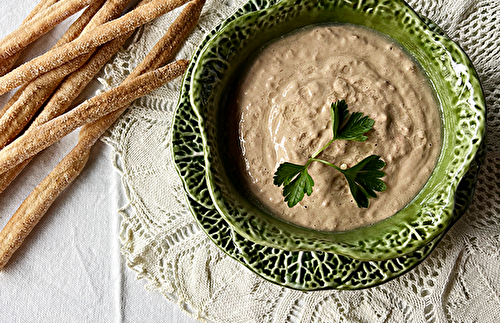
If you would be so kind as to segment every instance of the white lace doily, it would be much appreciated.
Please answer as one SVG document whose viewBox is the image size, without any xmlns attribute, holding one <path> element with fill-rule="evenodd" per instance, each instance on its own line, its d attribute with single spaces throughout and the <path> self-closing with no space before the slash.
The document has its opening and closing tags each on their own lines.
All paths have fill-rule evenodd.
<svg viewBox="0 0 500 323">
<path fill-rule="evenodd" d="M 121 235 L 123 253 L 129 266 L 148 282 L 147 287 L 164 295 L 195 318 L 209 322 L 275 322 L 500 322 L 500 139 L 500 12 L 500 0 L 408 0 L 416 11 L 430 18 L 443 28 L 466 51 L 476 67 L 483 86 L 488 108 L 488 150 L 486 160 L 479 177 L 476 193 L 472 206 L 427 259 L 415 269 L 399 278 L 377 287 L 359 291 L 339 291 L 301 292 L 280 287 L 265 281 L 220 251 L 197 226 L 185 203 L 183 189 L 174 167 L 170 150 L 170 127 L 180 88 L 180 79 L 137 101 L 114 126 L 105 139 L 115 150 L 115 165 L 122 175 L 123 183 L 129 202 L 120 212 L 123 217 Z M 136 35 L 136 39 L 107 66 L 100 79 L 106 87 L 113 86 L 128 73 L 163 34 L 180 10 L 176 10 L 146 26 Z M 208 0 L 197 28 L 178 56 L 188 59 L 206 32 L 234 11 L 247 0 Z"/>
</svg>

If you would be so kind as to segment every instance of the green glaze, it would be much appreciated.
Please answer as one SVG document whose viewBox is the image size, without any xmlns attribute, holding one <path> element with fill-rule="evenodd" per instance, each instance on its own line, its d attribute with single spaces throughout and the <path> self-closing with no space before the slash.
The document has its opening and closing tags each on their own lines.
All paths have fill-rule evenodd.
<svg viewBox="0 0 500 323">
<path fill-rule="evenodd" d="M 410 254 L 383 261 L 362 261 L 330 252 L 312 251 L 289 251 L 253 242 L 236 233 L 225 219 L 217 210 L 210 197 L 205 179 L 205 164 L 203 150 L 203 142 L 197 116 L 192 109 L 189 96 L 192 72 L 196 61 L 204 46 L 224 24 L 206 36 L 199 50 L 193 55 L 192 63 L 186 72 L 181 95 L 174 119 L 172 131 L 172 146 L 176 168 L 183 182 L 187 194 L 188 204 L 196 220 L 202 229 L 215 244 L 228 255 L 269 281 L 280 285 L 301 290 L 340 289 L 360 289 L 378 285 L 403 274 L 424 260 L 446 232 L 446 229 L 434 240 Z M 484 158 L 484 141 L 480 152 L 472 163 L 467 174 L 457 188 L 455 209 L 449 227 L 462 216 L 471 201 L 481 163 Z M 231 21 L 245 13 L 271 6 L 275 0 L 257 5 L 251 2 L 241 9 L 227 21 Z"/>
<path fill-rule="evenodd" d="M 485 104 L 480 84 L 474 68 L 464 52 L 433 24 L 428 25 L 410 8 L 402 0 L 378 0 L 285 0 L 280 2 L 272 1 L 252 2 L 239 12 L 238 19 L 235 15 L 210 35 L 197 53 L 187 81 L 184 96 L 189 94 L 189 101 L 180 103 L 193 106 L 198 121 L 202 137 L 197 144 L 203 147 L 197 158 L 204 158 L 207 186 L 203 186 L 202 204 L 206 206 L 213 200 L 218 211 L 238 234 L 247 239 L 265 246 L 293 251 L 304 250 L 331 252 L 362 260 L 385 260 L 411 253 L 423 247 L 443 232 L 452 223 L 458 185 L 467 172 L 483 140 L 485 129 Z M 241 185 L 229 169 L 224 128 L 224 95 L 247 57 L 268 41 L 301 27 L 319 23 L 346 23 L 362 25 L 388 35 L 403 46 L 418 62 L 432 83 L 441 108 L 443 131 L 443 142 L 439 159 L 432 175 L 420 193 L 403 209 L 388 219 L 367 227 L 343 232 L 322 232 L 300 227 L 285 222 L 261 210 L 239 189 Z M 203 172 L 200 164 L 191 172 Z M 197 179 L 190 185 L 202 185 Z"/>
</svg>

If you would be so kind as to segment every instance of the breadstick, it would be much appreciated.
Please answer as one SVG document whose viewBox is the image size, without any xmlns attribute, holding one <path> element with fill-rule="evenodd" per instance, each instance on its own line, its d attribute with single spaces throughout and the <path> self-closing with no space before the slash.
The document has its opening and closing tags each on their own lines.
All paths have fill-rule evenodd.
<svg viewBox="0 0 500 323">
<path fill-rule="evenodd" d="M 131 73 L 126 79 L 125 82 L 135 78 L 151 69 L 155 69 L 165 64 L 173 58 L 196 24 L 200 16 L 201 12 L 206 0 L 192 0 L 186 7 L 168 29 L 166 33 L 157 43 L 141 62 Z M 92 123 L 87 124 L 82 127 L 81 133 L 83 137 L 93 136 L 95 142 L 117 119 L 131 103 L 127 103 L 115 111 Z"/>
<path fill-rule="evenodd" d="M 13 98 L 10 99 L 2 110 L 0 118 L 0 148 L 3 148 L 6 144 L 10 142 L 23 130 L 34 115 L 66 76 L 80 67 L 88 58 L 88 56 L 83 55 L 39 77 L 29 84 L 16 92 Z M 84 29 L 91 21 L 95 21 L 97 17 L 93 18 L 99 10 L 104 0 L 99 0 L 93 2 L 82 14 L 68 29 L 54 47 L 62 46 L 71 41 L 80 35 Z M 126 3 L 120 8 L 120 12 L 125 7 Z M 105 21 L 99 20 L 99 24 Z"/>
<path fill-rule="evenodd" d="M 206 0 L 192 0 L 176 19 L 169 28 L 166 33 L 157 43 L 153 48 L 131 73 L 124 82 L 127 82 L 150 70 L 158 68 L 165 64 L 173 58 L 196 24 L 200 16 L 201 12 Z M 79 138 L 93 137 L 91 141 L 95 142 L 116 120 L 124 111 L 130 103 L 130 101 L 113 112 L 92 123 L 87 124 L 82 127 Z M 183 62 L 187 67 L 187 60 Z"/>
<path fill-rule="evenodd" d="M 199 19 L 201 12 L 206 0 L 194 0 L 189 3 L 186 6 L 179 16 L 174 21 L 165 34 L 155 45 L 145 58 L 142 61 L 134 70 L 129 77 L 130 78 L 137 76 L 148 70 L 160 67 L 173 59 L 178 50 L 196 25 Z"/>
<path fill-rule="evenodd" d="M 28 131 L 32 130 L 36 126 L 40 125 L 65 112 L 71 103 L 81 91 L 83 87 L 89 80 L 100 68 L 103 63 L 108 60 L 108 55 L 113 53 L 114 49 L 112 43 L 116 41 L 116 47 L 121 46 L 120 42 L 116 40 L 105 45 L 105 47 L 95 54 L 91 61 L 77 71 L 70 75 L 53 95 L 50 100 L 30 127 Z M 148 69 L 154 69 L 164 64 L 173 58 L 182 43 L 187 37 L 196 24 L 205 0 L 201 1 L 196 1 L 189 3 L 180 15 L 173 23 L 165 35 L 155 46 L 151 51 L 129 76 L 129 78 L 139 75 Z M 0 192 L 2 192 L 17 176 L 28 163 L 30 159 L 0 175 Z M 127 36 L 122 38 L 123 42 Z"/>
<path fill-rule="evenodd" d="M 9 57 L 17 53 L 18 52 L 17 47 L 25 48 L 27 44 L 23 46 L 22 43 L 31 43 L 31 39 L 35 40 L 67 18 L 90 4 L 92 1 L 84 0 L 65 0 L 57 1 L 51 0 L 44 3 L 40 2 L 33 10 L 18 28 L 8 34 L 2 39 L 0 41 L 0 58 Z M 72 7 L 81 8 L 76 11 L 73 11 Z M 64 12 L 66 8 L 70 10 L 68 12 Z M 38 12 L 32 12 L 36 10 Z"/>
<path fill-rule="evenodd" d="M 200 16 L 201 12 L 206 0 L 192 0 L 186 7 L 168 29 L 166 33 L 126 79 L 124 82 L 129 81 L 150 70 L 155 69 L 165 64 L 173 58 L 196 24 Z M 83 126 L 79 138 L 93 137 L 94 142 L 111 126 L 124 111 L 130 103 L 126 103 L 115 111 L 96 121 Z"/>
<path fill-rule="evenodd" d="M 0 233 L 0 270 L 4 267 L 12 255 L 20 246 L 41 218 L 40 214 L 43 215 L 50 206 L 52 202 L 71 181 L 78 175 L 88 159 L 89 154 L 84 145 L 80 145 L 62 160 L 56 167 L 35 189 L 22 204 L 9 221 Z M 85 153 L 78 153 L 81 149 Z"/>
<path fill-rule="evenodd" d="M 48 8 L 59 1 L 57 0 L 40 0 L 35 6 L 25 19 L 23 22 L 24 23 L 25 23 L 35 16 L 40 12 L 44 11 L 47 7 Z"/>
<path fill-rule="evenodd" d="M 88 25 L 86 25 L 84 31 L 83 29 L 82 35 L 99 26 L 115 19 L 120 16 L 128 4 L 130 0 L 113 0 L 111 1 L 106 1 L 102 7 L 102 9 L 98 11 L 94 18 L 90 21 Z"/>
<path fill-rule="evenodd" d="M 25 24 L 32 18 L 40 12 L 44 11 L 47 7 L 49 7 L 56 2 L 58 1 L 56 0 L 41 0 L 33 9 L 24 20 L 22 24 Z M 13 55 L 6 59 L 1 63 L 0 64 L 0 76 L 4 75 L 6 73 L 11 70 L 21 54 L 21 52 L 19 52 L 14 55 Z"/>
<path fill-rule="evenodd" d="M 128 34 L 106 44 L 83 66 L 80 69 L 69 75 L 50 99 L 47 104 L 36 119 L 28 131 L 29 131 L 44 123 L 45 123 L 67 111 L 71 104 L 86 86 L 117 51 L 122 47 L 125 42 L 132 34 Z"/>
<path fill-rule="evenodd" d="M 132 31 L 103 45 L 92 57 L 87 63 L 76 71 L 68 76 L 50 99 L 45 107 L 33 123 L 30 129 L 49 121 L 54 118 L 67 111 L 70 105 L 86 86 L 117 51 L 122 47 L 125 42 L 132 35 Z M 122 1 L 112 10 L 101 10 L 96 17 L 98 19 L 93 19 L 84 32 L 87 32 L 99 25 L 95 20 L 102 20 L 104 21 L 113 19 L 124 10 L 128 0 Z M 140 6 L 152 0 L 143 0 L 136 6 Z M 106 4 L 103 8 L 107 8 Z"/>
<path fill-rule="evenodd" d="M 82 31 L 85 26 L 91 27 L 91 28 L 115 18 L 122 12 L 128 2 L 129 1 L 124 1 L 125 5 L 120 4 L 115 1 L 108 2 L 114 9 L 107 12 L 108 13 L 101 16 L 105 19 L 96 19 L 94 23 L 88 24 L 87 20 L 84 24 L 83 21 L 82 16 L 88 16 L 89 12 L 95 12 L 95 8 L 99 8 L 105 0 L 93 0 L 84 13 L 73 23 L 65 34 L 56 45 L 64 44 L 76 38 Z M 2 63 L 0 63 L 0 76 L 2 76 L 6 73 L 9 72 L 20 54 L 20 52 L 8 58 Z M 47 0 L 46 7 L 57 1 L 55 0 Z M 79 34 L 74 37 L 72 35 L 76 33 Z M 102 12 L 100 10 L 100 15 Z"/>
<path fill-rule="evenodd" d="M 75 70 L 84 63 L 87 58 L 86 55 L 83 55 L 55 69 L 48 73 L 43 75 L 32 82 L 25 88 L 14 103 L 11 99 L 7 104 L 11 106 L 3 115 L 0 119 L 0 148 L 2 148 L 16 137 L 26 126 L 33 117 L 37 111 L 49 97 L 57 87 L 62 79 Z"/>
<path fill-rule="evenodd" d="M 83 35 L 77 39 L 65 45 L 54 49 L 20 66 L 4 76 L 0 77 L 0 95 L 5 93 L 24 83 L 28 82 L 39 75 L 48 71 L 78 56 L 88 52 L 94 48 L 115 38 L 128 33 L 147 22 L 186 3 L 189 0 L 154 0 L 146 4 L 135 9 L 123 16 L 93 29 L 93 32 Z"/>
<path fill-rule="evenodd" d="M 104 8 L 103 4 L 107 0 L 93 0 L 78 18 L 73 22 L 54 46 L 53 49 L 64 45 L 72 41 L 81 35 L 92 22 L 96 20 L 98 15 Z"/>
<path fill-rule="evenodd" d="M 92 18 L 99 9 L 102 4 L 105 0 L 95 0 L 70 26 L 60 39 L 54 46 L 55 47 L 61 46 L 77 38 L 81 33 L 84 29 L 86 25 L 90 22 Z M 0 118 L 10 106 L 16 100 L 11 98 L 7 104 L 0 110 Z M 19 97 L 23 91 L 19 90 L 13 95 Z M 57 1 L 51 0 L 47 0 L 46 6 L 52 3 Z"/>
<path fill-rule="evenodd" d="M 12 68 L 19 58 L 19 57 L 21 54 L 21 52 L 18 53 L 8 58 L 1 62 L 0 63 L 0 76 L 2 76 L 9 72 Z"/>
<path fill-rule="evenodd" d="M 12 104 L 14 102 L 19 98 L 22 93 L 22 90 L 27 86 L 22 86 L 19 90 L 14 93 L 14 94 L 9 100 L 0 110 L 0 118 L 6 113 Z"/>
<path fill-rule="evenodd" d="M 108 43 L 101 49 L 83 66 L 77 71 L 71 74 L 60 86 L 50 99 L 44 108 L 34 121 L 27 131 L 31 131 L 38 126 L 58 116 L 66 111 L 74 100 L 88 83 L 108 60 L 114 55 L 127 39 L 128 35 L 120 39 L 116 39 Z M 10 170 L 0 175 L 0 193 L 3 192 L 32 159 L 32 157 Z"/>
<path fill-rule="evenodd" d="M 29 131 L 38 126 L 67 111 L 73 101 L 101 68 L 119 49 L 130 36 L 132 32 L 119 38 L 113 40 L 103 45 L 91 59 L 75 72 L 69 75 L 59 87 L 49 100 L 44 108 L 32 124 L 28 130 Z M 112 19 L 121 13 L 127 5 L 128 1 L 121 0 L 108 2 L 103 7 L 87 26 L 84 31 L 85 32 L 105 21 Z M 5 173 L 0 174 L 0 193 L 3 192 L 31 160 L 31 158 Z M 151 1 L 149 0 L 143 0 L 137 5 L 139 6 Z"/>
<path fill-rule="evenodd" d="M 0 43 L 0 60 L 4 60 L 13 55 L 19 52 L 31 43 L 69 17 L 90 4 L 92 0 L 62 0 L 44 10 L 44 15 L 37 15 L 30 20 L 29 24 L 24 24 L 4 38 Z"/>
<path fill-rule="evenodd" d="M 89 155 L 91 147 L 107 128 L 99 126 L 88 130 L 82 130 L 82 135 L 79 136 L 79 142 L 75 147 L 33 191 L 23 203 L 0 233 L 0 270 L 4 267 L 14 252 L 20 247 L 24 240 L 43 216 L 55 199 L 79 174 L 85 165 Z M 112 105 L 117 104 L 121 106 L 132 101 L 136 98 L 143 95 L 164 83 L 181 75 L 187 66 L 187 61 L 180 61 L 166 66 L 137 78 L 138 82 L 130 81 L 124 83 L 129 85 L 135 83 L 140 86 L 130 89 L 136 94 L 121 96 L 117 93 L 106 100 L 99 100 L 99 104 L 107 105 L 106 110 Z M 147 90 L 145 91 L 140 90 L 141 83 L 150 77 L 158 78 L 159 82 L 153 81 L 154 86 L 146 86 Z M 108 122 L 109 116 L 104 118 L 104 122 Z M 87 131 L 92 131 L 92 133 L 87 134 Z"/>
<path fill-rule="evenodd" d="M 105 0 L 93 0 L 91 3 L 83 14 L 72 24 L 68 30 L 60 40 L 54 47 L 55 48 L 66 44 L 73 40 L 82 33 L 83 28 L 85 32 L 116 18 L 121 14 L 126 7 L 129 1 L 128 0 L 112 1 L 108 1 L 91 21 L 80 18 L 91 16 L 92 17 L 101 6 Z M 148 2 L 151 0 L 143 0 L 140 4 Z M 0 72 L 0 76 L 5 74 Z"/>
<path fill-rule="evenodd" d="M 47 210 L 60 193 L 78 176 L 85 165 L 93 145 L 126 108 L 129 104 L 125 104 L 118 110 L 90 124 L 83 126 L 80 132 L 78 142 L 75 147 L 38 186 L 23 203 L 0 234 L 0 255 L 0 270 L 4 267 L 12 255 L 20 246 L 26 237 L 43 216 Z M 174 22 L 165 35 L 145 58 L 134 70 L 126 80 L 135 77 L 150 69 L 161 65 L 173 57 L 198 20 L 202 8 L 206 0 L 196 0 L 188 4 L 181 14 Z"/>
<path fill-rule="evenodd" d="M 79 127 L 96 120 L 118 109 L 125 103 L 145 95 L 165 83 L 181 75 L 189 62 L 181 60 L 144 74 L 90 99 L 86 101 L 70 111 L 24 134 L 0 151 L 0 173 L 4 173 L 18 164 L 41 151 Z M 113 101 L 113 105 L 106 104 Z"/>
</svg>

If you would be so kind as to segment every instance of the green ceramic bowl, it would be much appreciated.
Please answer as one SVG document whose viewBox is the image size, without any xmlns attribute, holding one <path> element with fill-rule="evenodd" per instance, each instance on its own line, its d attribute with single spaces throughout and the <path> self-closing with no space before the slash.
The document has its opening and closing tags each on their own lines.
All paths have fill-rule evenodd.
<svg viewBox="0 0 500 323">
<path fill-rule="evenodd" d="M 193 215 L 200 227 L 217 246 L 228 255 L 265 279 L 278 285 L 306 291 L 325 289 L 362 289 L 382 284 L 403 274 L 422 262 L 445 233 L 445 230 L 435 239 L 416 251 L 403 256 L 383 261 L 361 261 L 337 254 L 312 251 L 288 251 L 277 248 L 267 247 L 251 241 L 236 233 L 216 209 L 209 195 L 205 177 L 205 164 L 203 150 L 203 142 L 197 118 L 190 103 L 189 95 L 191 88 L 190 81 L 194 65 L 204 47 L 217 32 L 229 22 L 243 15 L 270 7 L 280 1 L 274 0 L 263 0 L 258 3 L 250 1 L 243 6 L 234 14 L 208 33 L 192 57 L 192 62 L 186 71 L 179 102 L 172 125 L 171 144 L 175 164 L 187 195 L 187 202 Z M 456 195 L 453 220 L 448 227 L 461 217 L 467 208 L 472 198 L 480 166 L 484 159 L 484 141 L 480 149 L 466 175 L 459 184 Z M 426 23 L 437 33 L 442 33 L 438 26 L 426 19 Z"/>
<path fill-rule="evenodd" d="M 385 260 L 411 253 L 427 244 L 443 232 L 452 221 L 458 184 L 467 172 L 483 140 L 485 129 L 485 104 L 480 84 L 475 70 L 464 52 L 444 34 L 434 31 L 405 3 L 399 0 L 372 1 L 350 0 L 285 0 L 269 8 L 244 15 L 226 24 L 205 46 L 195 64 L 191 78 L 190 101 L 197 115 L 202 136 L 208 191 L 218 211 L 237 233 L 246 239 L 262 245 L 289 251 L 310 250 L 321 252 L 332 252 L 362 260 Z M 316 231 L 288 223 L 262 210 L 245 193 L 233 172 L 229 156 L 227 136 L 224 129 L 227 122 L 224 102 L 232 83 L 248 57 L 265 43 L 301 27 L 320 23 L 346 23 L 365 26 L 387 35 L 404 47 L 419 63 L 432 84 L 440 105 L 442 120 L 442 146 L 440 156 L 431 177 L 417 196 L 404 208 L 389 218 L 373 225 L 349 231 L 337 232 Z"/>
</svg>

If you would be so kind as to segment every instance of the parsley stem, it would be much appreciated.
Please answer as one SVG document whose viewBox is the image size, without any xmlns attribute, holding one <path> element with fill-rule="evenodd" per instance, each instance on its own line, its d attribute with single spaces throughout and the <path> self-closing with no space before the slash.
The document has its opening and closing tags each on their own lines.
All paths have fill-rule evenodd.
<svg viewBox="0 0 500 323">
<path fill-rule="evenodd" d="M 335 165 L 331 163 L 324 160 L 315 158 L 312 158 L 309 160 L 314 161 L 320 162 L 327 165 L 341 172 L 343 172 L 343 170 Z"/>
<path fill-rule="evenodd" d="M 335 139 L 331 139 L 330 141 L 314 154 L 310 157 L 310 160 L 315 158 L 321 153 L 330 145 L 335 141 Z"/>
</svg>

